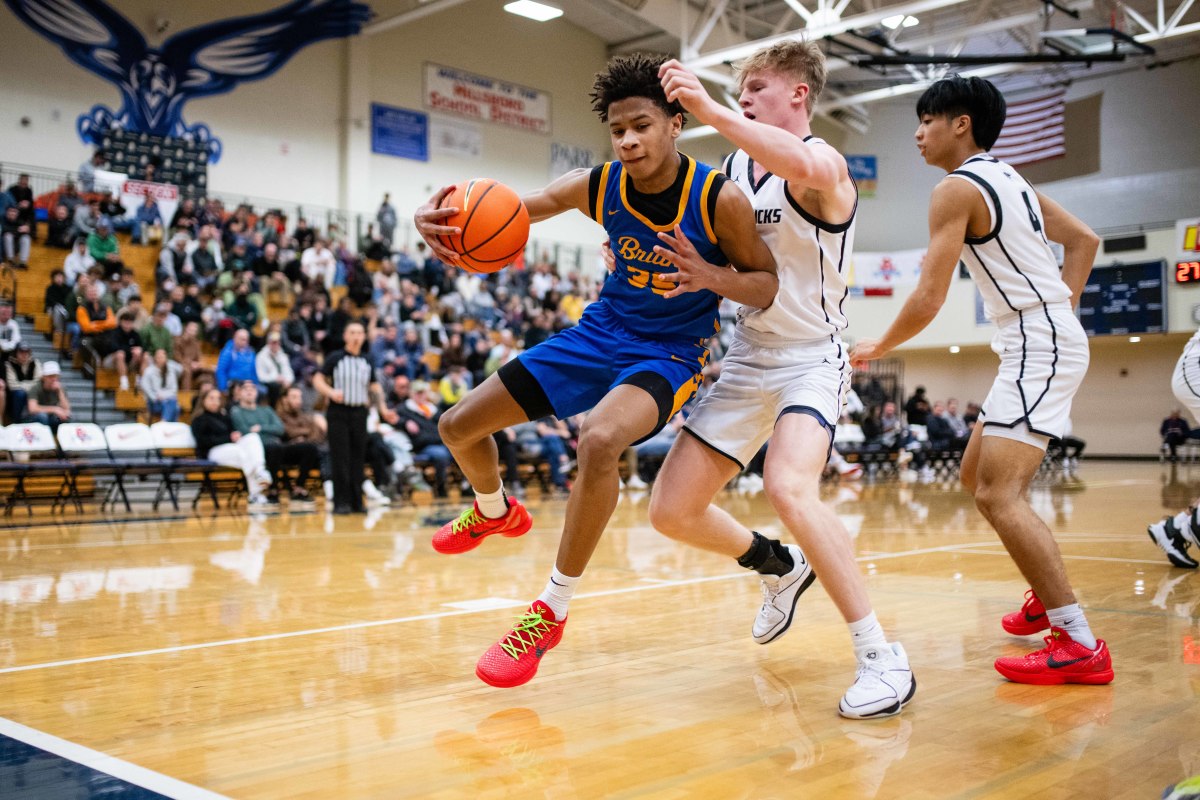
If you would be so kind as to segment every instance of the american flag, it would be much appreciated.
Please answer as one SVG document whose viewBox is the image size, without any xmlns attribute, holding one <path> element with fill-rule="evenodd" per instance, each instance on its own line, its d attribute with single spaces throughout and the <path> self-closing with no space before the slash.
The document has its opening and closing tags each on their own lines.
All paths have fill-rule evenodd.
<svg viewBox="0 0 1200 800">
<path fill-rule="evenodd" d="M 1014 102 L 1008 105 L 1006 121 L 997 141 L 989 154 L 1016 167 L 1064 155 L 1066 151 L 1064 122 L 1065 90 L 1059 90 Z"/>
</svg>

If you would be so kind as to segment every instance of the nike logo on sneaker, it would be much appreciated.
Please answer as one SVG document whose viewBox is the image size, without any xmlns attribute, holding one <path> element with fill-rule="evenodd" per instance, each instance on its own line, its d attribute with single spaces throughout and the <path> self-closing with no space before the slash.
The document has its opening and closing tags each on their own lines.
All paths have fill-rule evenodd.
<svg viewBox="0 0 1200 800">
<path fill-rule="evenodd" d="M 1087 660 L 1088 657 L 1082 657 L 1064 661 L 1058 661 L 1053 655 L 1047 656 L 1047 666 L 1051 668 L 1060 668 L 1064 667 Z"/>
<path fill-rule="evenodd" d="M 1037 615 L 1030 615 L 1028 611 L 1025 611 L 1025 620 L 1030 623 L 1033 623 L 1045 618 L 1046 614 L 1045 613 Z"/>
<path fill-rule="evenodd" d="M 545 648 L 541 647 L 535 647 L 535 654 L 537 658 L 541 658 L 545 652 Z"/>
</svg>

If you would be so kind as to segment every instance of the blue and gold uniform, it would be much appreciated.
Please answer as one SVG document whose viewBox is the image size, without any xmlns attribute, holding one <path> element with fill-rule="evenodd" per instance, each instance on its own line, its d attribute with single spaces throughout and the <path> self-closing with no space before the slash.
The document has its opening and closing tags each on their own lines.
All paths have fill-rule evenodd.
<svg viewBox="0 0 1200 800">
<path fill-rule="evenodd" d="M 592 409 L 613 387 L 628 383 L 646 389 L 659 404 L 658 431 L 694 393 L 708 358 L 707 340 L 718 331 L 720 297 L 708 290 L 691 292 L 669 299 L 663 296 L 677 285 L 660 277 L 676 271 L 669 261 L 654 253 L 658 232 L 671 232 L 677 224 L 704 260 L 723 266 L 729 263 L 717 244 L 714 228 L 716 198 L 725 177 L 718 171 L 683 155 L 674 185 L 657 195 L 640 195 L 619 162 L 610 162 L 593 169 L 590 178 L 590 215 L 607 230 L 617 266 L 605 282 L 598 301 L 588 306 L 578 325 L 539 344 L 502 368 L 498 376 L 532 420 L 552 413 L 561 419 Z"/>
</svg>

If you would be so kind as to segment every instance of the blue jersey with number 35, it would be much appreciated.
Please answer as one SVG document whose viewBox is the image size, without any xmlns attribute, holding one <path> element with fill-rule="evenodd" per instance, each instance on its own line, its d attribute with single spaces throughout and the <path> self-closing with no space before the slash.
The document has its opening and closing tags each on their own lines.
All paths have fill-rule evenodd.
<svg viewBox="0 0 1200 800">
<path fill-rule="evenodd" d="M 681 170 L 687 170 L 678 199 L 675 218 L 664 225 L 656 225 L 628 202 L 632 188 L 627 174 L 619 162 L 608 162 L 601 167 L 599 185 L 591 203 L 596 219 L 608 232 L 617 267 L 603 285 L 600 297 L 607 309 L 629 331 L 650 339 L 704 341 L 719 331 L 719 296 L 708 290 L 687 293 L 668 299 L 663 296 L 677 287 L 673 281 L 663 279 L 662 275 L 677 272 L 672 263 L 654 252 L 655 245 L 667 246 L 656 236 L 658 232 L 672 232 L 677 223 L 700 256 L 710 263 L 723 266 L 729 262 L 718 246 L 711 216 L 710 194 L 719 190 L 719 171 L 682 155 Z"/>
</svg>

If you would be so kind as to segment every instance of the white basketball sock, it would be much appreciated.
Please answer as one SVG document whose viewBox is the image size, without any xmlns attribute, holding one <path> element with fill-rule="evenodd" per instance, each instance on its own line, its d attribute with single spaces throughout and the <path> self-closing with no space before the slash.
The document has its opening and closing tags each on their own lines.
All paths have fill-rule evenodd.
<svg viewBox="0 0 1200 800">
<path fill-rule="evenodd" d="M 1200 545 L 1200 532 L 1198 532 L 1193 524 L 1194 511 L 1190 509 L 1181 513 L 1175 517 L 1175 522 L 1176 526 L 1187 541 L 1193 544 Z"/>
<path fill-rule="evenodd" d="M 555 567 L 545 589 L 538 598 L 550 608 L 558 621 L 565 619 L 569 603 L 582 576 L 570 577 L 563 574 Z"/>
<path fill-rule="evenodd" d="M 1078 603 L 1055 609 L 1047 609 L 1047 615 L 1052 626 L 1066 631 L 1074 641 L 1094 651 L 1098 643 Z"/>
<path fill-rule="evenodd" d="M 887 648 L 887 642 L 884 632 L 873 611 L 868 616 L 848 624 L 856 659 L 861 659 L 866 651 L 872 648 Z"/>
<path fill-rule="evenodd" d="M 509 507 L 503 485 L 494 492 L 489 494 L 476 491 L 475 501 L 481 513 L 489 519 L 498 519 L 506 516 Z"/>
</svg>

